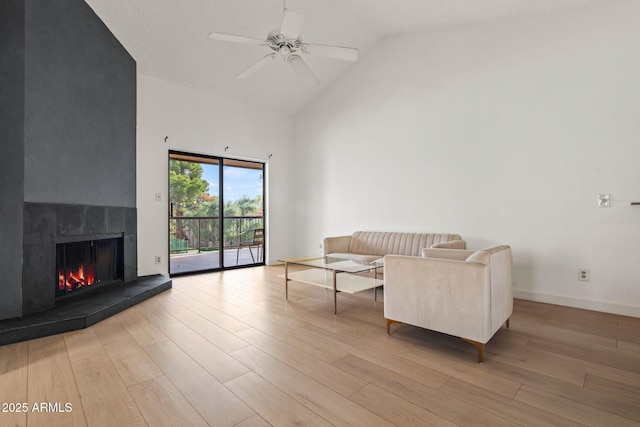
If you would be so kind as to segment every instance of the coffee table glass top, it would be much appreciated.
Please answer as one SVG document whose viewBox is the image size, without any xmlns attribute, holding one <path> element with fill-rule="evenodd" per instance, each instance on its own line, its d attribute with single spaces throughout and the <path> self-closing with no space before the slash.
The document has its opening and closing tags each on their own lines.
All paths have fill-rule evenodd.
<svg viewBox="0 0 640 427">
<path fill-rule="evenodd" d="M 287 263 L 305 266 L 320 268 L 327 270 L 333 270 L 340 272 L 357 273 L 383 267 L 382 262 L 376 262 L 368 263 L 330 257 L 315 257 L 306 257 L 284 258 L 278 261 Z"/>
</svg>

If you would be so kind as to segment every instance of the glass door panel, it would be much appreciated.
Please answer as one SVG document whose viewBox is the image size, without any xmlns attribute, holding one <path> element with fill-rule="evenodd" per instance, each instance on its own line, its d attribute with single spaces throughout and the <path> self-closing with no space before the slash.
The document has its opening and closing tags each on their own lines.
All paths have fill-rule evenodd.
<svg viewBox="0 0 640 427">
<path fill-rule="evenodd" d="M 178 153 L 170 153 L 169 166 L 169 241 L 169 274 L 176 274 L 217 269 L 221 267 L 220 222 L 220 160 Z"/>
<path fill-rule="evenodd" d="M 224 201 L 223 229 L 225 245 L 230 250 L 225 251 L 224 266 L 241 266 L 265 263 L 264 262 L 264 164 L 255 162 L 224 159 L 223 167 Z"/>
</svg>

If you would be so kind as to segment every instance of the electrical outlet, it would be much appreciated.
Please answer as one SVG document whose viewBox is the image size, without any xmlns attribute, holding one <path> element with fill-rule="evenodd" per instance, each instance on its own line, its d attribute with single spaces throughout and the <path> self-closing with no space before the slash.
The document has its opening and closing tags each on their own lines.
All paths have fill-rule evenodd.
<svg viewBox="0 0 640 427">
<path fill-rule="evenodd" d="M 155 264 L 160 264 L 161 262 L 161 256 L 155 256 Z"/>
<path fill-rule="evenodd" d="M 578 269 L 578 280 L 580 281 L 584 281 L 588 282 L 590 278 L 590 274 L 589 269 Z"/>
</svg>

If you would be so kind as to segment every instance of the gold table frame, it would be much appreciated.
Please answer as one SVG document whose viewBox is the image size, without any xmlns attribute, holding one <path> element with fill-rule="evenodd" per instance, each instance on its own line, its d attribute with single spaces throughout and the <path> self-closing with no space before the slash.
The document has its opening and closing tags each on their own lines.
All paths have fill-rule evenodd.
<svg viewBox="0 0 640 427">
<path fill-rule="evenodd" d="M 290 281 L 297 281 L 333 290 L 334 304 L 334 314 L 337 314 L 337 292 L 354 293 L 374 288 L 374 299 L 377 300 L 377 288 L 383 286 L 384 281 L 378 278 L 378 269 L 384 266 L 379 262 L 368 263 L 329 257 L 316 257 L 284 258 L 278 261 L 285 263 L 285 297 L 288 301 L 289 293 L 288 285 Z M 312 267 L 312 269 L 289 273 L 289 264 Z M 374 279 L 354 274 L 374 270 Z M 338 283 L 338 273 L 351 273 L 346 275 L 340 275 L 344 278 Z"/>
</svg>

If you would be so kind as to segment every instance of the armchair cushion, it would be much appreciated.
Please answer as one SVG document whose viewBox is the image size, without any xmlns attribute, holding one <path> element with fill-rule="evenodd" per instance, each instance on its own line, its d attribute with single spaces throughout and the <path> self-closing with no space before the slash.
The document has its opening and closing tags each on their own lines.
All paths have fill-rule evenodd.
<svg viewBox="0 0 640 427">
<path fill-rule="evenodd" d="M 464 261 L 471 255 L 475 253 L 475 251 L 469 250 L 440 249 L 440 248 L 426 248 L 421 251 L 421 257 L 432 258 L 438 258 L 456 260 Z"/>
<path fill-rule="evenodd" d="M 452 240 L 438 243 L 435 243 L 429 247 L 433 248 L 457 249 L 465 249 L 466 245 L 465 241 L 458 239 L 454 239 L 456 240 Z"/>
</svg>

